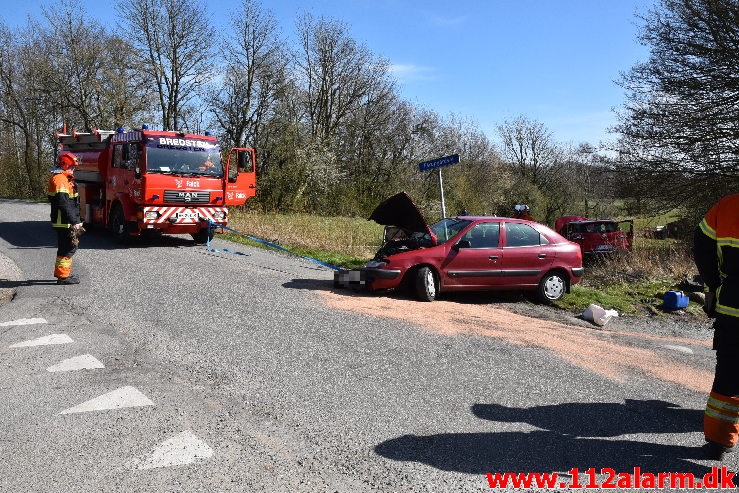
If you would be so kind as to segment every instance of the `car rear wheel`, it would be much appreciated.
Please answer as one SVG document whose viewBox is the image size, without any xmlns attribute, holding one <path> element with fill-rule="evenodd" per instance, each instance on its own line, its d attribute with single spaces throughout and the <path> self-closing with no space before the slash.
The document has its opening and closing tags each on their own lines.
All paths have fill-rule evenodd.
<svg viewBox="0 0 739 493">
<path fill-rule="evenodd" d="M 543 277 L 539 283 L 537 293 L 539 300 L 545 303 L 549 303 L 560 300 L 565 294 L 567 287 L 566 281 L 560 273 L 554 272 L 550 272 Z"/>
<path fill-rule="evenodd" d="M 417 270 L 414 284 L 416 297 L 421 301 L 434 301 L 438 294 L 438 285 L 435 272 L 431 267 L 422 267 Z"/>
</svg>

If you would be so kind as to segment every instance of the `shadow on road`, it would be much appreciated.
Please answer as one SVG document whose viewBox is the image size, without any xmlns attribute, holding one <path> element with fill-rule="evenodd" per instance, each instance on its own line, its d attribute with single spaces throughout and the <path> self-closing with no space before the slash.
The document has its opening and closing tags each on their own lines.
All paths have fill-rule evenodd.
<svg viewBox="0 0 739 493">
<path fill-rule="evenodd" d="M 522 422 L 547 430 L 574 437 L 611 437 L 625 434 L 642 433 L 681 433 L 702 431 L 703 410 L 685 409 L 665 401 L 655 400 L 640 400 L 626 399 L 624 403 L 565 403 L 557 405 L 537 406 L 529 408 L 515 408 L 494 404 L 475 404 L 470 407 L 474 415 L 485 420 L 504 422 Z"/>
<path fill-rule="evenodd" d="M 700 431 L 702 423 L 702 411 L 683 409 L 667 402 L 630 400 L 625 403 L 574 403 L 518 409 L 492 404 L 474 404 L 471 412 L 483 419 L 507 422 L 526 422 L 545 430 L 528 432 L 472 433 L 447 433 L 424 436 L 406 435 L 385 441 L 374 448 L 376 453 L 391 460 L 420 462 L 441 470 L 475 474 L 502 472 L 565 472 L 576 466 L 581 472 L 592 467 L 598 471 L 603 468 L 611 468 L 618 472 L 629 472 L 638 465 L 644 472 L 680 471 L 700 475 L 710 472 L 710 468 L 691 461 L 703 459 L 699 443 L 694 447 L 648 443 L 625 439 L 608 439 L 591 437 L 610 437 L 632 433 L 679 433 Z"/>
<path fill-rule="evenodd" d="M 23 222 L 6 222 L 0 223 L 0 237 L 17 249 L 24 249 L 57 248 L 56 234 L 48 221 L 25 221 Z M 163 235 L 154 238 L 132 237 L 129 243 L 123 244 L 116 243 L 108 232 L 100 228 L 91 228 L 80 240 L 80 249 L 104 250 L 160 247 L 164 248 L 202 246 L 185 237 Z"/>
<path fill-rule="evenodd" d="M 57 284 L 57 279 L 24 280 L 26 281 L 16 281 L 4 279 L 0 279 L 0 289 L 11 288 L 15 288 L 23 286 L 55 285 Z"/>
</svg>

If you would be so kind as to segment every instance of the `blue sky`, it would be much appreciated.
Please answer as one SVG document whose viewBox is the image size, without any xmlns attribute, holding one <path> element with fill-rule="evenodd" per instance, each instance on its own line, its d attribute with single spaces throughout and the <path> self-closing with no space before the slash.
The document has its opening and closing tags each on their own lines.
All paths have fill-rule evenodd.
<svg viewBox="0 0 739 493">
<path fill-rule="evenodd" d="M 453 113 L 473 120 L 494 140 L 496 126 L 521 115 L 544 124 L 557 141 L 576 144 L 583 142 L 595 144 L 610 137 L 606 129 L 616 122 L 612 109 L 623 105 L 624 93 L 614 82 L 621 72 L 646 59 L 648 52 L 636 39 L 640 22 L 634 13 L 645 15 L 658 0 L 301 0 L 262 0 L 262 6 L 273 11 L 285 35 L 293 35 L 296 16 L 302 12 L 338 19 L 346 23 L 353 38 L 367 46 L 375 55 L 387 58 L 393 66 L 404 99 L 446 115 Z M 40 19 L 40 0 L 25 0 L 4 11 L 3 18 L 11 26 L 22 25 L 29 14 Z M 107 2 L 84 0 L 88 14 L 110 23 L 114 23 L 114 12 Z M 206 5 L 213 10 L 237 10 L 241 0 L 209 0 Z"/>
</svg>

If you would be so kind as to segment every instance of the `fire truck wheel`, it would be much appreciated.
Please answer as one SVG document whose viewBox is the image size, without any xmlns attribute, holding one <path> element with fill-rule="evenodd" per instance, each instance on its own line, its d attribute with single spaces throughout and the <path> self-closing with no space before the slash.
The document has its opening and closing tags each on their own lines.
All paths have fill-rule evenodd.
<svg viewBox="0 0 739 493">
<path fill-rule="evenodd" d="M 109 223 L 110 230 L 116 242 L 122 244 L 127 242 L 130 238 L 128 225 L 123 213 L 123 210 L 120 204 L 117 204 L 112 207 Z"/>
</svg>

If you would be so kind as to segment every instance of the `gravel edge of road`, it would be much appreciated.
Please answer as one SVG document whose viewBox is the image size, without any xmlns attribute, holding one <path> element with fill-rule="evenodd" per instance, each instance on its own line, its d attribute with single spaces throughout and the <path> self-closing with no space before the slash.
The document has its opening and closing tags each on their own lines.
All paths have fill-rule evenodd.
<svg viewBox="0 0 739 493">
<path fill-rule="evenodd" d="M 16 293 L 16 288 L 12 285 L 16 282 L 24 280 L 22 271 L 20 269 L 10 258 L 0 253 L 0 306 L 11 301 L 14 297 Z"/>
</svg>

